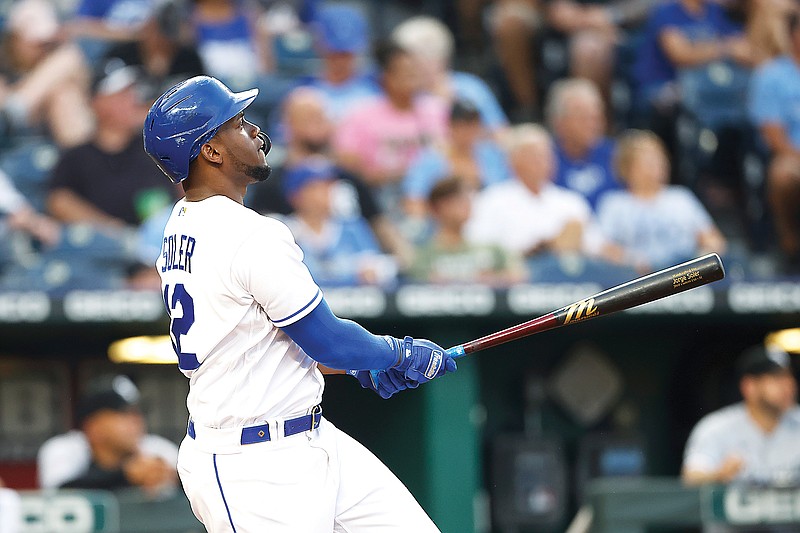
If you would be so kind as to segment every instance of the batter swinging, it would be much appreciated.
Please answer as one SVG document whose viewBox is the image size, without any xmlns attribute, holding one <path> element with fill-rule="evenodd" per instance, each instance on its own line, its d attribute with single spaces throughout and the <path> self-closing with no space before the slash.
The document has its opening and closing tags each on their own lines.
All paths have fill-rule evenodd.
<svg viewBox="0 0 800 533">
<path fill-rule="evenodd" d="M 322 417 L 320 405 L 324 384 L 320 366 L 350 372 L 362 385 L 387 398 L 401 389 L 411 388 L 456 369 L 455 361 L 438 345 L 427 340 L 373 335 L 356 323 L 335 317 L 302 261 L 302 254 L 286 225 L 243 207 L 246 186 L 268 179 L 271 170 L 266 160 L 271 144 L 268 137 L 244 118 L 244 110 L 257 98 L 257 89 L 234 93 L 216 79 L 202 76 L 188 79 L 167 90 L 151 107 L 144 125 L 144 149 L 167 176 L 184 187 L 185 197 L 176 203 L 166 226 L 161 255 L 155 266 L 161 275 L 164 301 L 171 319 L 170 331 L 180 370 L 190 379 L 188 432 L 180 448 L 178 471 L 193 512 L 209 531 L 246 533 L 405 532 L 421 533 L 439 531 L 407 489 L 371 452 Z M 370 378 L 369 370 L 379 370 L 376 381 Z"/>
</svg>

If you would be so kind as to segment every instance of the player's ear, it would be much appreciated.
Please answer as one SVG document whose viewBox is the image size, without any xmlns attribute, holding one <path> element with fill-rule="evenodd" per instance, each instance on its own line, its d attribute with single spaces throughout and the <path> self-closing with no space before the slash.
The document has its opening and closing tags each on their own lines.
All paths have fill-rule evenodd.
<svg viewBox="0 0 800 533">
<path fill-rule="evenodd" d="M 206 142 L 201 147 L 199 156 L 212 163 L 219 164 L 222 162 L 222 153 L 210 142 Z"/>
</svg>

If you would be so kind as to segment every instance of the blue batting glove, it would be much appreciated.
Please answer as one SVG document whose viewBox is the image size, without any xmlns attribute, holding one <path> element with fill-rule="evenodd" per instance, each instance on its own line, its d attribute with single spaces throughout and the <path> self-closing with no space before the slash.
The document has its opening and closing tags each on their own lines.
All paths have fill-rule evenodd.
<svg viewBox="0 0 800 533">
<path fill-rule="evenodd" d="M 413 388 L 405 380 L 403 374 L 392 368 L 392 369 L 378 371 L 360 370 L 351 370 L 347 373 L 357 378 L 363 389 L 364 388 L 371 390 L 379 395 L 382 399 L 387 399 L 396 393 L 407 388 Z"/>
<path fill-rule="evenodd" d="M 420 384 L 431 380 L 448 372 L 454 372 L 457 368 L 455 360 L 440 346 L 426 339 L 414 339 L 407 335 L 402 341 L 395 339 L 401 351 L 401 359 L 393 368 L 402 373 L 405 378 L 406 383 Z"/>
</svg>

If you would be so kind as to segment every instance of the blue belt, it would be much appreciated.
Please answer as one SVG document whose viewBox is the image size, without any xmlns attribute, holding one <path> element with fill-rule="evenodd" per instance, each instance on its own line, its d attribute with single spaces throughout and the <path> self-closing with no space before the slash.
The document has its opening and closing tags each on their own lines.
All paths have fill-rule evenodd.
<svg viewBox="0 0 800 533">
<path fill-rule="evenodd" d="M 318 428 L 320 422 L 322 410 L 321 404 L 313 407 L 311 413 L 306 415 L 284 421 L 284 436 L 289 436 Z M 269 424 L 258 425 L 246 427 L 242 429 L 240 443 L 243 445 L 269 441 L 271 440 Z M 193 421 L 189 420 L 187 433 L 192 439 L 196 439 L 195 427 Z"/>
</svg>

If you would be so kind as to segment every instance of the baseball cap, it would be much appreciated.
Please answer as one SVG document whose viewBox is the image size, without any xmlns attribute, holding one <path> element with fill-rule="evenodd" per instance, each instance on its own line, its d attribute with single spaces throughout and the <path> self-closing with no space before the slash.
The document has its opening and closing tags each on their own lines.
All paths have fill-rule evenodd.
<svg viewBox="0 0 800 533">
<path fill-rule="evenodd" d="M 92 82 L 92 94 L 97 95 L 108 95 L 120 92 L 138 83 L 142 78 L 142 72 L 139 67 L 126 64 L 121 58 L 112 57 L 103 61 L 95 71 Z"/>
<path fill-rule="evenodd" d="M 11 32 L 18 34 L 26 40 L 36 42 L 48 42 L 55 39 L 59 28 L 58 16 L 53 6 L 45 0 L 23 0 L 14 3 L 9 10 L 6 28 Z"/>
<path fill-rule="evenodd" d="M 785 371 L 791 369 L 790 355 L 776 345 L 756 345 L 744 351 L 739 359 L 737 367 L 740 376 L 751 375 L 760 375 Z"/>
<path fill-rule="evenodd" d="M 318 42 L 326 51 L 352 53 L 361 53 L 367 48 L 369 37 L 369 30 L 365 16 L 359 9 L 346 5 L 328 5 L 321 8 L 317 16 L 316 25 Z"/>
<path fill-rule="evenodd" d="M 326 158 L 314 158 L 303 161 L 292 167 L 287 168 L 283 176 L 282 185 L 284 194 L 286 198 L 290 198 L 304 186 L 309 183 L 316 181 L 324 181 L 336 179 L 336 169 L 332 163 Z"/>
<path fill-rule="evenodd" d="M 130 412 L 138 407 L 140 395 L 138 388 L 127 376 L 119 375 L 113 377 L 109 383 L 92 389 L 79 400 L 77 408 L 77 422 L 80 427 L 88 418 L 98 412 L 106 410 L 121 412 Z"/>
</svg>

